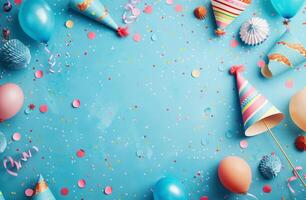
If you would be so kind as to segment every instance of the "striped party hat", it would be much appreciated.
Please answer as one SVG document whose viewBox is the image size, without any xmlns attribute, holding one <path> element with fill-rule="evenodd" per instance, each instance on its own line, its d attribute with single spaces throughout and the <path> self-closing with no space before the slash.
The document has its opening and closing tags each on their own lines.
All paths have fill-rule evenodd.
<svg viewBox="0 0 306 200">
<path fill-rule="evenodd" d="M 241 108 L 243 121 L 245 130 L 245 136 L 254 136 L 262 133 L 268 130 L 266 126 L 265 127 L 265 122 L 271 128 L 272 128 L 279 124 L 283 120 L 285 116 L 262 95 L 242 76 L 239 72 L 243 71 L 243 66 L 234 66 L 230 69 L 230 73 L 236 77 L 237 83 L 237 89 L 238 89 Z"/>
<path fill-rule="evenodd" d="M 41 174 L 35 188 L 35 193 L 32 199 L 33 200 L 56 200 L 54 196 L 50 190 L 46 182 L 42 176 Z"/>
<path fill-rule="evenodd" d="M 0 191 L 0 200 L 5 200 L 4 197 L 3 193 Z"/>
<path fill-rule="evenodd" d="M 117 32 L 117 33 L 120 37 L 124 37 L 128 35 L 128 31 L 127 28 L 123 28 L 118 26 L 116 22 L 113 20 L 105 6 L 98 0 L 70 0 L 69 3 L 69 7 L 74 10 L 98 22 L 112 29 Z"/>
<path fill-rule="evenodd" d="M 247 7 L 251 2 L 251 0 L 211 0 L 212 7 L 214 14 L 217 26 L 217 28 L 215 32 L 218 36 L 224 35 L 225 33 L 224 29 L 236 19 Z"/>
</svg>

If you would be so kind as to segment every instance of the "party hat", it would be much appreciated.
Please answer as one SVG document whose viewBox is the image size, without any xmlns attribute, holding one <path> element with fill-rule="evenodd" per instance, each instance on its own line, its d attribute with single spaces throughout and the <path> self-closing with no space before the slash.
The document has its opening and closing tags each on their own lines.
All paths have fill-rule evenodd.
<svg viewBox="0 0 306 200">
<path fill-rule="evenodd" d="M 0 200 L 5 200 L 4 197 L 3 193 L 0 191 Z"/>
<path fill-rule="evenodd" d="M 276 43 L 269 53 L 268 56 L 269 63 L 263 67 L 262 67 L 261 71 L 264 77 L 270 78 L 277 75 L 282 73 L 299 65 L 306 61 L 306 52 L 305 45 L 304 45 L 288 31 L 286 31 L 282 36 Z"/>
<path fill-rule="evenodd" d="M 251 2 L 251 0 L 211 0 L 212 7 L 214 14 L 217 26 L 217 28 L 215 32 L 218 36 L 224 35 L 225 33 L 224 29 L 236 19 L 247 7 Z"/>
<path fill-rule="evenodd" d="M 128 35 L 128 31 L 127 28 L 123 28 L 118 26 L 117 23 L 113 20 L 105 6 L 98 0 L 70 0 L 69 3 L 69 7 L 78 12 L 102 24 L 116 31 L 120 37 L 124 37 Z"/>
<path fill-rule="evenodd" d="M 245 131 L 245 136 L 254 136 L 262 133 L 268 130 L 265 124 L 269 125 L 270 128 L 272 128 L 279 124 L 284 118 L 285 116 L 262 95 L 242 76 L 239 72 L 243 71 L 243 66 L 235 66 L 230 69 L 230 73 L 236 76 L 237 83 L 237 87 L 241 106 L 242 115 Z"/>
<path fill-rule="evenodd" d="M 56 200 L 54 196 L 50 190 L 46 182 L 42 176 L 41 174 L 35 188 L 35 193 L 32 199 L 33 200 Z"/>
</svg>

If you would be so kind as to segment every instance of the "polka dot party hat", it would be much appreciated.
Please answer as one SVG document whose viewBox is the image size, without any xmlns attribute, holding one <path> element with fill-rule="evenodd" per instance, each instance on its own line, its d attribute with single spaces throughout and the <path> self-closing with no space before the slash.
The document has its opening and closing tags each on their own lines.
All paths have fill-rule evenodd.
<svg viewBox="0 0 306 200">
<path fill-rule="evenodd" d="M 254 136 L 262 133 L 268 130 L 267 129 L 266 125 L 272 128 L 277 125 L 284 119 L 285 115 L 282 113 L 273 105 L 262 95 L 239 73 L 243 71 L 243 66 L 234 66 L 230 69 L 230 73 L 236 77 L 237 83 L 237 87 L 239 95 L 240 102 L 242 115 L 245 131 L 245 136 Z"/>
<path fill-rule="evenodd" d="M 42 175 L 41 174 L 35 188 L 35 193 L 32 199 L 33 200 L 56 200 L 54 196 L 48 186 Z"/>
</svg>

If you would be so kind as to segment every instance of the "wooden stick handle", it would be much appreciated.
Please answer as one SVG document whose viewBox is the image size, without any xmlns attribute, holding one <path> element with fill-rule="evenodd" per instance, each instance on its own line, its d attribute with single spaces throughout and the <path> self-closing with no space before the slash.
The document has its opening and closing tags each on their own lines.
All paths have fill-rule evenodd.
<svg viewBox="0 0 306 200">
<path fill-rule="evenodd" d="M 272 137 L 273 139 L 276 143 L 284 156 L 292 168 L 295 173 L 298 177 L 305 188 L 306 188 L 306 185 L 303 179 L 295 168 L 295 167 L 289 158 L 282 146 L 271 130 L 264 120 L 263 121 L 263 122 L 267 129 L 269 133 Z"/>
</svg>

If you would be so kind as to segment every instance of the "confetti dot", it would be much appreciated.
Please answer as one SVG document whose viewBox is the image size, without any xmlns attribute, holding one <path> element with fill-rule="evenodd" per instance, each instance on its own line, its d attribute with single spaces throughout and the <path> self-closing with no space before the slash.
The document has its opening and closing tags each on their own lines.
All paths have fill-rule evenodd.
<svg viewBox="0 0 306 200">
<path fill-rule="evenodd" d="M 141 40 L 141 35 L 137 33 L 136 33 L 133 38 L 134 41 L 136 42 L 140 42 Z"/>
<path fill-rule="evenodd" d="M 264 185 L 262 190 L 264 191 L 262 192 L 269 193 L 273 190 L 272 189 L 270 185 Z"/>
<path fill-rule="evenodd" d="M 246 149 L 248 146 L 248 142 L 245 140 L 241 140 L 240 142 L 240 146 L 242 149 Z"/>
<path fill-rule="evenodd" d="M 76 100 L 73 100 L 72 104 L 73 108 L 79 108 L 80 106 L 80 100 L 78 99 L 74 99 Z"/>
<path fill-rule="evenodd" d="M 151 40 L 153 41 L 156 41 L 157 40 L 157 36 L 155 34 L 151 36 Z"/>
<path fill-rule="evenodd" d="M 290 79 L 285 82 L 285 87 L 289 88 L 289 89 L 293 88 L 294 83 L 293 80 Z"/>
<path fill-rule="evenodd" d="M 67 20 L 65 23 L 66 28 L 70 28 L 69 29 L 73 28 L 74 24 L 75 23 L 71 20 Z"/>
<path fill-rule="evenodd" d="M 95 39 L 96 35 L 95 32 L 89 32 L 87 35 L 88 39 L 92 40 Z"/>
<path fill-rule="evenodd" d="M 108 186 L 106 186 L 104 190 L 104 192 L 107 196 L 108 195 L 112 194 L 112 187 Z"/>
<path fill-rule="evenodd" d="M 231 47 L 236 48 L 238 45 L 238 41 L 234 39 L 235 40 L 232 40 L 230 41 L 230 45 Z"/>
<path fill-rule="evenodd" d="M 13 134 L 12 139 L 15 141 L 19 141 L 21 138 L 21 134 L 17 132 Z"/>
<path fill-rule="evenodd" d="M 183 8 L 183 6 L 179 4 L 178 3 L 175 7 L 175 11 L 178 12 L 182 12 Z"/>
<path fill-rule="evenodd" d="M 200 196 L 200 200 L 208 200 L 210 199 L 206 196 L 202 196 L 201 198 Z"/>
<path fill-rule="evenodd" d="M 39 109 L 41 113 L 46 113 L 48 110 L 48 106 L 45 104 L 42 105 L 41 104 Z"/>
<path fill-rule="evenodd" d="M 34 193 L 34 190 L 29 188 L 25 190 L 25 195 L 28 197 L 32 197 Z"/>
<path fill-rule="evenodd" d="M 173 0 L 166 0 L 166 2 L 168 5 L 172 5 L 173 4 Z"/>
<path fill-rule="evenodd" d="M 85 188 L 86 185 L 86 181 L 83 179 L 82 179 L 78 181 L 78 187 L 81 188 Z"/>
<path fill-rule="evenodd" d="M 81 158 L 85 156 L 85 151 L 82 149 L 78 150 L 76 153 L 77 157 Z"/>
<path fill-rule="evenodd" d="M 261 68 L 265 66 L 265 64 L 266 64 L 264 60 L 260 60 L 257 62 L 257 66 Z"/>
<path fill-rule="evenodd" d="M 153 11 L 153 7 L 149 5 L 144 8 L 144 13 L 149 14 L 151 14 Z"/>
<path fill-rule="evenodd" d="M 35 73 L 35 77 L 39 79 L 43 77 L 43 71 L 41 70 L 37 70 Z"/>
<path fill-rule="evenodd" d="M 197 69 L 193 70 L 191 74 L 193 78 L 199 78 L 201 74 L 201 71 Z"/>
<path fill-rule="evenodd" d="M 14 0 L 14 2 L 16 5 L 20 5 L 22 2 L 22 0 Z"/>
<path fill-rule="evenodd" d="M 62 188 L 60 192 L 62 194 L 60 195 L 67 196 L 69 192 L 69 189 L 64 187 L 65 188 Z"/>
</svg>

